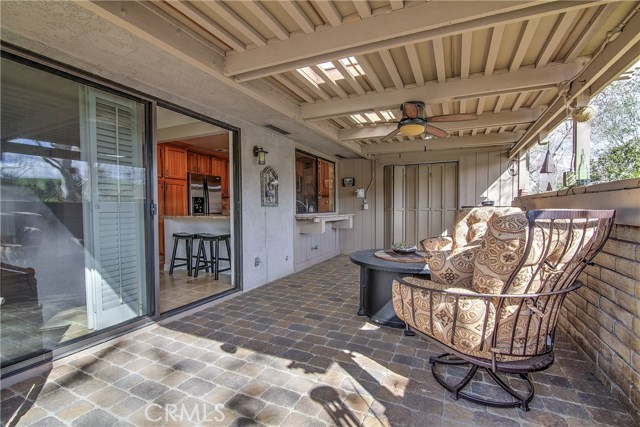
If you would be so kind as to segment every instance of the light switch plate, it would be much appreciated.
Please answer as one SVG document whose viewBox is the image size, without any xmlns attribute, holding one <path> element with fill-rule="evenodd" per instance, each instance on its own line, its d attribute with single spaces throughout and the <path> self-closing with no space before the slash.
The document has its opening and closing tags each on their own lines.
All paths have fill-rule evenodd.
<svg viewBox="0 0 640 427">
<path fill-rule="evenodd" d="M 356 189 L 356 197 L 359 198 L 364 198 L 365 196 L 365 190 L 361 188 L 362 189 Z"/>
</svg>

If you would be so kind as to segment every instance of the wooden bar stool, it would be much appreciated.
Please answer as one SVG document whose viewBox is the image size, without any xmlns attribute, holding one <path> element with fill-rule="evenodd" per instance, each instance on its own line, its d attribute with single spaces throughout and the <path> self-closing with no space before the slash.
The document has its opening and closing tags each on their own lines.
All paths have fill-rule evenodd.
<svg viewBox="0 0 640 427">
<path fill-rule="evenodd" d="M 194 271 L 194 276 L 198 277 L 199 271 L 203 269 L 207 272 L 213 271 L 215 280 L 219 280 L 219 273 L 230 270 L 231 268 L 231 261 L 230 234 L 217 235 L 209 233 L 198 233 L 195 237 L 201 240 L 198 246 L 196 264 Z M 227 258 L 221 258 L 219 252 L 219 247 L 220 241 L 225 241 L 227 252 Z M 229 267 L 220 270 L 219 261 L 229 261 Z M 207 258 L 205 246 L 205 242 L 209 242 L 209 249 L 210 257 L 208 260 Z"/>
<path fill-rule="evenodd" d="M 179 232 L 177 233 L 173 233 L 174 242 L 170 266 L 169 274 L 173 274 L 174 268 L 177 267 L 186 266 L 187 270 L 188 276 L 192 276 L 192 259 L 193 241 L 196 236 L 195 234 Z M 186 258 L 176 257 L 178 244 L 181 240 L 185 240 L 185 252 Z M 184 263 L 176 264 L 175 261 L 185 261 Z"/>
</svg>

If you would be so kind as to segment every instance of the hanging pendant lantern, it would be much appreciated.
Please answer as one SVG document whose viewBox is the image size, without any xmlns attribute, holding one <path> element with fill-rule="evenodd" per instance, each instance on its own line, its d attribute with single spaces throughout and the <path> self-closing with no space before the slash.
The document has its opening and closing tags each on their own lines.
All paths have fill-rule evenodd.
<svg viewBox="0 0 640 427">
<path fill-rule="evenodd" d="M 553 157 L 551 154 L 549 148 L 546 153 L 544 161 L 540 170 L 540 173 L 555 173 L 556 169 L 555 165 L 553 161 Z"/>
</svg>

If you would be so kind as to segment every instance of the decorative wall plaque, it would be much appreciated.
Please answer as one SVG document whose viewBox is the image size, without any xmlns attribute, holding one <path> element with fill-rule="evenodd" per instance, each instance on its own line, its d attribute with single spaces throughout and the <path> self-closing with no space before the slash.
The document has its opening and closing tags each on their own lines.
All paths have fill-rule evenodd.
<svg viewBox="0 0 640 427">
<path fill-rule="evenodd" d="M 267 207 L 273 207 L 278 206 L 279 197 L 278 196 L 278 177 L 274 170 L 269 166 L 262 171 L 260 175 L 261 183 L 261 205 Z"/>
</svg>

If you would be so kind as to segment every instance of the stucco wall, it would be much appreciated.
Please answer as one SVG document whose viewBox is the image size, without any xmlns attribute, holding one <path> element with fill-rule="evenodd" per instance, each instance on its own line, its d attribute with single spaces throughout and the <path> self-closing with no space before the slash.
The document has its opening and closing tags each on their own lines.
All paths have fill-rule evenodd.
<svg viewBox="0 0 640 427">
<path fill-rule="evenodd" d="M 593 209 L 616 209 L 616 223 L 609 239 L 601 252 L 594 259 L 595 265 L 587 266 L 579 278 L 585 286 L 567 297 L 560 314 L 559 328 L 568 335 L 576 348 L 592 366 L 600 381 L 633 410 L 640 414 L 640 185 L 637 180 L 621 181 L 517 198 L 514 204 L 530 209 L 557 209 L 570 208 Z"/>
</svg>

